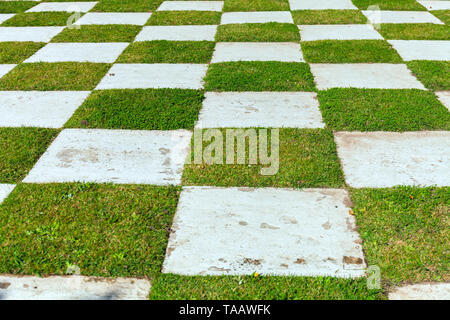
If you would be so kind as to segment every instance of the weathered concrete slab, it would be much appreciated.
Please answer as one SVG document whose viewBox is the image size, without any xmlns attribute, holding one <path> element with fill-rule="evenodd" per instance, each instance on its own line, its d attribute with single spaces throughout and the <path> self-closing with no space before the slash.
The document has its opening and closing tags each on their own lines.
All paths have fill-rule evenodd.
<svg viewBox="0 0 450 320">
<path fill-rule="evenodd" d="M 156 11 L 218 11 L 222 11 L 224 1 L 164 1 L 159 7 Z"/>
<path fill-rule="evenodd" d="M 405 61 L 420 60 L 436 60 L 445 61 L 450 60 L 450 41 L 440 40 L 388 40 L 388 41 Z"/>
<path fill-rule="evenodd" d="M 434 0 L 436 1 L 418 1 L 418 2 L 429 10 L 431 11 L 436 10 L 450 10 L 450 1 L 446 1 L 442 0 L 438 1 Z"/>
<path fill-rule="evenodd" d="M 435 93 L 438 98 L 442 103 L 445 107 L 446 106 L 449 111 L 450 111 L 450 91 L 444 91 L 440 92 L 435 92 Z"/>
<path fill-rule="evenodd" d="M 203 89 L 203 77 L 205 76 L 208 66 L 204 64 L 115 64 L 109 71 L 99 84 L 96 89 L 109 89 L 160 88 Z"/>
<path fill-rule="evenodd" d="M 11 18 L 16 14 L 0 14 L 0 24 L 9 19 Z"/>
<path fill-rule="evenodd" d="M 106 63 L 113 63 L 129 44 L 130 43 L 49 43 L 38 51 L 24 62 L 83 62 Z"/>
<path fill-rule="evenodd" d="M 450 283 L 420 283 L 422 284 L 405 285 L 407 286 L 398 287 L 393 290 L 387 295 L 390 300 L 450 300 Z"/>
<path fill-rule="evenodd" d="M 368 64 L 360 63 L 362 64 L 310 64 L 311 71 L 315 78 L 316 85 L 319 90 L 324 90 L 337 87 L 348 88 L 348 87 L 361 88 L 390 89 L 420 89 L 425 90 L 425 86 L 412 75 L 410 70 L 403 64 L 384 64 L 380 63 Z"/>
<path fill-rule="evenodd" d="M 134 41 L 148 41 L 157 40 L 180 41 L 214 41 L 215 35 L 217 31 L 217 25 L 196 25 L 192 26 L 147 26 L 143 28 Z"/>
<path fill-rule="evenodd" d="M 324 126 L 319 108 L 319 104 L 316 93 L 306 92 L 224 92 L 220 93 L 212 92 L 206 92 L 203 104 L 196 127 L 201 128 L 240 127 L 246 128 L 251 127 L 269 127 L 280 128 L 284 127 L 301 128 L 323 128 Z"/>
<path fill-rule="evenodd" d="M 54 11 L 71 12 L 87 12 L 93 8 L 98 2 L 43 2 L 27 10 L 26 12 L 50 12 Z"/>
<path fill-rule="evenodd" d="M 361 11 L 368 19 L 371 23 L 379 24 L 388 23 L 424 23 L 445 24 L 436 17 L 430 13 L 426 11 L 373 11 L 370 10 L 366 11 Z"/>
<path fill-rule="evenodd" d="M 66 129 L 62 131 L 50 146 L 24 180 L 24 182 L 38 183 L 57 182 L 71 182 L 80 181 L 84 182 L 144 184 L 167 185 L 176 185 L 180 183 L 182 171 L 190 142 L 191 132 L 186 130 L 168 131 L 109 130 Z"/>
<path fill-rule="evenodd" d="M 315 10 L 336 9 L 359 9 L 355 6 L 354 6 L 351 0 L 289 0 L 290 8 L 292 10 Z"/>
<path fill-rule="evenodd" d="M 56 128 L 61 128 L 64 124 L 72 115 L 75 110 L 80 106 L 90 93 L 85 91 L 76 91 L 74 92 L 66 91 L 0 91 L 0 123 L 0 127 L 33 127 Z"/>
<path fill-rule="evenodd" d="M 0 205 L 6 197 L 12 192 L 15 187 L 15 185 L 13 184 L 0 184 Z"/>
<path fill-rule="evenodd" d="M 364 275 L 365 262 L 353 216 L 349 214 L 350 201 L 345 190 L 333 189 L 313 189 L 297 190 L 266 188 L 262 189 L 203 187 L 184 187 L 180 199 L 175 217 L 163 267 L 163 272 L 190 275 L 232 275 L 257 273 L 279 275 L 356 277 Z"/>
<path fill-rule="evenodd" d="M 226 12 L 222 14 L 221 20 L 221 24 L 232 24 L 255 23 L 267 23 L 271 22 L 284 23 L 293 23 L 292 14 L 288 11 L 263 11 L 261 12 Z"/>
<path fill-rule="evenodd" d="M 74 23 L 77 25 L 139 25 L 144 25 L 151 16 L 151 13 L 139 12 L 126 13 L 118 12 L 109 13 L 103 12 L 89 12 L 81 17 L 81 18 Z"/>
<path fill-rule="evenodd" d="M 14 41 L 19 42 L 28 42 L 26 41 L 35 42 L 49 42 L 50 40 L 64 29 L 64 27 L 53 27 L 0 27 L 0 42 Z"/>
<path fill-rule="evenodd" d="M 147 300 L 151 289 L 151 285 L 149 281 L 145 279 L 129 278 L 110 278 L 90 277 L 74 275 L 70 276 L 52 276 L 44 278 L 33 276 L 24 276 L 2 275 L 0 278 L 0 300 Z"/>
<path fill-rule="evenodd" d="M 0 78 L 7 74 L 10 71 L 17 65 L 13 64 L 0 64 Z"/>
<path fill-rule="evenodd" d="M 352 187 L 359 188 L 369 187 L 374 188 L 392 187 L 398 185 L 433 186 L 450 186 L 450 131 L 423 131 L 419 132 L 406 132 L 402 133 L 390 132 L 335 132 L 335 139 L 339 156 L 341 160 L 347 183 Z"/>
<path fill-rule="evenodd" d="M 216 44 L 211 63 L 234 61 L 271 61 L 294 62 L 304 62 L 302 52 L 299 43 L 283 42 L 220 42 Z"/>
<path fill-rule="evenodd" d="M 299 25 L 298 27 L 300 31 L 302 41 L 334 40 L 352 40 L 375 39 L 385 39 L 370 25 L 366 25 L 362 24 L 360 25 Z"/>
</svg>

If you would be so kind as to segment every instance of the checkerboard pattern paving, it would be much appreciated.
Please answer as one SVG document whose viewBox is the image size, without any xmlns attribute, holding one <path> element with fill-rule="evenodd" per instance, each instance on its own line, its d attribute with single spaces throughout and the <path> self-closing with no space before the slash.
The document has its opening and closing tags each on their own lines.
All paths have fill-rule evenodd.
<svg viewBox="0 0 450 320">
<path fill-rule="evenodd" d="M 221 1 L 103 0 L 95 1 L 0 1 L 0 221 L 7 224 L 0 227 L 0 255 L 11 259 L 0 266 L 0 274 L 63 275 L 68 264 L 78 265 L 82 275 L 161 278 L 168 277 L 213 276 L 313 277 L 322 276 L 351 285 L 365 278 L 367 266 L 380 263 L 371 251 L 372 234 L 382 232 L 383 227 L 367 228 L 368 199 L 355 194 L 414 190 L 420 192 L 433 188 L 447 195 L 438 203 L 443 221 L 448 218 L 450 175 L 450 25 L 450 1 L 276 0 L 271 1 L 227 0 Z M 194 130 L 237 128 L 279 128 L 280 168 L 273 177 L 259 176 L 260 165 L 196 165 L 187 161 Z M 160 299 L 165 284 L 151 284 Z M 437 255 L 427 269 L 440 269 Z M 449 279 L 448 273 L 421 279 Z M 397 211 L 395 200 L 390 207 L 392 215 Z M 9 294 L 0 286 L 0 296 Z M 92 296 L 102 295 L 93 287 Z M 146 298 L 141 292 L 130 296 Z M 49 290 L 59 282 L 53 279 Z M 378 247 L 393 245 L 379 242 Z M 95 261 L 95 250 L 101 251 Z"/>
</svg>

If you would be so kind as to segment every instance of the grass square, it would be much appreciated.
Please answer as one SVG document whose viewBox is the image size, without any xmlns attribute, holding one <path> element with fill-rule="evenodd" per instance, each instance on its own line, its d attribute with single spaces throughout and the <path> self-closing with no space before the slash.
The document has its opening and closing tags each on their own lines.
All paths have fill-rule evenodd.
<svg viewBox="0 0 450 320">
<path fill-rule="evenodd" d="M 443 22 L 448 25 L 449 23 L 450 25 L 450 10 L 436 10 L 434 11 L 430 11 L 430 12 Z"/>
<path fill-rule="evenodd" d="M 369 265 L 375 265 L 381 268 L 382 278 L 387 286 L 406 282 L 441 281 L 449 281 L 448 262 L 448 244 L 450 240 L 449 218 L 450 188 L 432 188 L 399 187 L 390 189 L 356 189 L 352 191 L 352 200 L 354 204 L 354 212 L 361 237 L 363 241 L 363 248 Z"/>
<path fill-rule="evenodd" d="M 296 42 L 300 40 L 300 35 L 297 26 L 293 24 L 271 22 L 273 23 L 265 23 L 257 24 L 259 23 L 243 24 L 233 24 L 219 25 L 216 37 L 216 42 Z"/>
<path fill-rule="evenodd" d="M 25 177 L 59 132 L 59 130 L 52 129 L 32 128 L 0 128 L 0 183 L 18 183 Z"/>
<path fill-rule="evenodd" d="M 267 62 L 251 62 L 244 61 L 240 62 L 230 62 L 211 64 L 207 72 L 205 79 L 205 91 L 303 91 L 315 91 L 315 86 L 313 77 L 308 64 L 304 63 L 271 61 Z"/>
<path fill-rule="evenodd" d="M 367 18 L 358 10 L 297 10 L 292 12 L 293 20 L 296 25 L 303 25 L 326 24 L 364 24 L 367 22 Z"/>
<path fill-rule="evenodd" d="M 224 5 L 223 11 L 228 12 L 254 11 L 289 11 L 289 4 L 288 0 L 225 0 Z"/>
<path fill-rule="evenodd" d="M 103 0 L 98 2 L 96 6 L 90 12 L 150 12 L 156 10 L 159 6 L 164 0 Z"/>
<path fill-rule="evenodd" d="M 13 26 L 17 27 L 30 26 L 67 26 L 69 18 L 73 15 L 73 13 L 61 12 L 30 12 L 28 13 L 19 13 L 2 23 L 1 26 Z M 70 21 L 73 23 L 76 19 Z"/>
<path fill-rule="evenodd" d="M 156 41 L 148 41 L 131 43 L 118 58 L 118 63 L 207 63 L 211 60 L 214 49 L 215 43 L 208 41 L 174 41 L 158 40 Z"/>
<path fill-rule="evenodd" d="M 397 90 L 337 88 L 324 91 L 320 91 L 318 96 L 323 118 L 328 127 L 337 131 L 402 131 L 441 130 L 450 130 L 450 112 L 440 103 L 432 92 L 420 90 Z"/>
<path fill-rule="evenodd" d="M 310 41 L 302 42 L 301 45 L 304 58 L 307 62 L 314 63 L 401 63 L 402 59 L 397 52 L 387 41 L 381 40 L 323 40 L 319 41 Z"/>
<path fill-rule="evenodd" d="M 10 274 L 65 275 L 68 265 L 77 265 L 82 275 L 105 276 L 153 276 L 159 273 L 164 257 L 171 224 L 178 200 L 179 187 L 160 187 L 141 185 L 125 185 L 64 183 L 66 184 L 19 184 L 9 197 L 0 207 L 0 219 L 5 222 L 0 225 L 0 254 L 3 258 L 0 267 L 0 272 Z"/>
<path fill-rule="evenodd" d="M 61 63 L 28 63 L 20 64 L 6 75 L 0 79 L 0 90 L 40 90 L 44 91 L 65 90 L 79 91 L 88 90 L 93 90 L 110 68 L 110 64 L 92 63 L 82 63 L 65 62 Z"/>
<path fill-rule="evenodd" d="M 245 164 L 226 164 L 226 150 L 224 141 L 224 159 L 223 164 L 197 164 L 193 161 L 184 168 L 182 181 L 183 185 L 220 186 L 253 187 L 307 188 L 312 187 L 325 187 L 338 188 L 344 186 L 344 180 L 331 130 L 317 129 L 279 129 L 279 167 L 277 173 L 273 175 L 261 175 L 261 168 L 266 168 L 272 165 L 254 164 L 249 164 L 247 155 Z M 203 147 L 204 152 L 211 142 L 204 140 Z M 227 129 L 220 129 L 225 140 Z M 192 146 L 192 159 L 194 159 L 195 146 Z M 271 142 L 271 137 L 267 137 L 267 141 Z M 271 145 L 266 149 L 271 150 Z M 248 142 L 246 148 L 248 152 Z"/>
<path fill-rule="evenodd" d="M 385 39 L 400 40 L 450 40 L 450 26 L 446 25 L 430 24 L 411 24 L 382 24 L 378 31 Z"/>
<path fill-rule="evenodd" d="M 0 13 L 20 13 L 25 11 L 37 5 L 39 3 L 32 1 L 0 1 Z"/>
<path fill-rule="evenodd" d="M 143 27 L 131 25 L 84 25 L 79 28 L 65 29 L 53 38 L 51 42 L 97 42 L 95 43 L 104 42 L 132 42 Z"/>
<path fill-rule="evenodd" d="M 20 63 L 32 55 L 45 45 L 45 43 L 31 42 L 0 42 L 0 64 L 16 64 Z"/>
<path fill-rule="evenodd" d="M 203 95 L 203 91 L 176 89 L 129 89 L 125 90 L 114 90 L 94 91 L 66 124 L 67 127 L 118 129 L 151 130 L 161 130 L 192 129 L 197 118 L 202 105 Z"/>
<path fill-rule="evenodd" d="M 221 18 L 221 12 L 197 11 L 157 11 L 152 14 L 146 25 L 219 25 Z"/>
<path fill-rule="evenodd" d="M 424 85 L 427 88 L 434 91 L 446 91 L 450 90 L 450 77 L 448 76 L 450 73 L 450 61 L 410 61 L 406 63 L 408 67 L 412 72 Z"/>
<path fill-rule="evenodd" d="M 395 10 L 414 11 L 424 11 L 427 9 L 415 0 L 352 0 L 355 6 L 362 10 L 367 10 L 369 6 L 378 6 L 380 10 L 390 10 L 397 11 Z"/>
</svg>

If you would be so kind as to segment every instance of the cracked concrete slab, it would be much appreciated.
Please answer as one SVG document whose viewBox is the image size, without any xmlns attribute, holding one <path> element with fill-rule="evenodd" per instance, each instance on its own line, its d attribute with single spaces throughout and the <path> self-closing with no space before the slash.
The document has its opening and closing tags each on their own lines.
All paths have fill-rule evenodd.
<svg viewBox="0 0 450 320">
<path fill-rule="evenodd" d="M 93 8 L 98 2 L 43 2 L 27 10 L 26 12 L 59 12 L 57 11 L 64 12 L 87 12 Z"/>
<path fill-rule="evenodd" d="M 432 60 L 445 61 L 450 60 L 450 41 L 442 40 L 387 40 L 399 54 L 403 60 L 407 61 L 418 60 Z"/>
<path fill-rule="evenodd" d="M 157 11 L 218 11 L 218 12 L 222 11 L 223 6 L 224 2 L 222 1 L 165 1 L 158 7 Z"/>
<path fill-rule="evenodd" d="M 13 184 L 0 184 L 0 204 L 2 203 L 13 190 L 15 187 L 15 185 Z"/>
<path fill-rule="evenodd" d="M 0 42 L 49 42 L 50 40 L 64 29 L 64 27 L 55 27 L 49 26 L 51 27 L 0 27 Z"/>
<path fill-rule="evenodd" d="M 217 30 L 217 25 L 192 25 L 188 26 L 147 26 L 143 28 L 136 38 L 135 41 L 139 42 L 144 41 L 162 40 L 173 41 L 214 41 Z"/>
<path fill-rule="evenodd" d="M 301 37 L 301 41 L 308 41 L 331 40 L 353 40 L 376 39 L 385 39 L 370 25 L 366 25 L 362 24 L 360 25 L 299 25 L 298 27 L 300 31 Z"/>
<path fill-rule="evenodd" d="M 114 12 L 110 13 L 104 12 L 91 12 L 84 15 L 78 20 L 73 24 L 78 25 L 107 25 L 111 24 L 118 25 L 118 24 L 125 25 L 144 25 L 151 16 L 152 13 L 138 12 L 125 13 L 119 12 Z"/>
<path fill-rule="evenodd" d="M 293 19 L 291 13 L 288 11 L 263 11 L 259 12 L 226 12 L 222 14 L 221 20 L 221 24 L 233 24 L 256 23 L 267 23 L 271 22 L 284 23 L 293 23 Z"/>
<path fill-rule="evenodd" d="M 351 0 L 289 0 L 290 8 L 292 10 L 317 10 L 338 9 L 358 9 L 352 2 Z"/>
<path fill-rule="evenodd" d="M 407 285 L 400 287 L 394 288 L 388 295 L 389 300 L 450 300 L 450 283 L 421 283 L 417 284 Z"/>
<path fill-rule="evenodd" d="M 426 11 L 383 11 L 373 10 L 364 11 L 363 9 L 362 13 L 367 17 L 370 22 L 375 24 L 392 23 L 422 23 L 445 24 L 436 17 L 430 13 Z"/>
</svg>

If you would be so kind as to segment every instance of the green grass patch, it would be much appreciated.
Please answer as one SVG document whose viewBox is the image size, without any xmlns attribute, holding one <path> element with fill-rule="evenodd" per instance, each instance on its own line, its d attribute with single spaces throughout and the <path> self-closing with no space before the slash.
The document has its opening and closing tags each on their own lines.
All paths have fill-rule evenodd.
<svg viewBox="0 0 450 320">
<path fill-rule="evenodd" d="M 379 6 L 380 10 L 392 10 L 419 11 L 424 11 L 427 9 L 421 5 L 415 0 L 352 0 L 355 6 L 362 10 L 367 10 L 369 6 Z"/>
<path fill-rule="evenodd" d="M 193 160 L 191 164 L 186 164 L 183 173 L 183 185 L 221 186 L 273 187 L 299 188 L 316 187 L 327 187 L 338 188 L 344 185 L 343 175 L 341 170 L 332 132 L 328 130 L 318 129 L 279 129 L 279 169 L 275 175 L 261 175 L 261 168 L 269 168 L 271 164 L 250 164 L 248 155 L 244 164 L 230 164 L 226 164 L 226 143 L 224 143 L 223 164 L 196 164 Z M 211 142 L 206 140 L 203 144 L 204 152 Z M 223 137 L 226 138 L 226 129 L 221 129 Z M 194 159 L 194 147 L 192 147 L 192 159 Z M 267 137 L 269 143 L 272 137 Z M 272 150 L 271 144 L 267 149 Z M 238 156 L 235 151 L 234 157 Z M 248 153 L 248 142 L 246 148 Z"/>
<path fill-rule="evenodd" d="M 209 63 L 213 54 L 215 43 L 208 41 L 171 41 L 160 40 L 154 41 L 135 42 L 129 45 L 119 57 L 118 60 L 119 63 Z"/>
<path fill-rule="evenodd" d="M 323 40 L 321 41 L 310 41 L 302 42 L 301 45 L 304 58 L 307 62 L 314 63 L 400 63 L 403 61 L 397 52 L 387 41 L 381 40 Z"/>
<path fill-rule="evenodd" d="M 68 20 L 74 13 L 60 12 L 30 12 L 28 13 L 18 13 L 13 17 L 3 22 L 0 26 L 13 26 L 17 27 L 28 26 L 66 26 Z"/>
<path fill-rule="evenodd" d="M 161 130 L 192 129 L 197 118 L 202 105 L 203 95 L 203 91 L 176 89 L 137 89 L 135 90 L 114 90 L 94 91 L 66 124 L 66 127 L 99 128 L 112 129 L 130 129 Z"/>
<path fill-rule="evenodd" d="M 255 11 L 289 11 L 289 5 L 288 0 L 225 0 L 224 5 L 223 11 L 227 12 Z"/>
<path fill-rule="evenodd" d="M 195 11 L 155 11 L 147 23 L 147 25 L 219 25 L 221 18 L 221 12 Z"/>
<path fill-rule="evenodd" d="M 448 25 L 449 23 L 450 25 L 450 10 L 436 10 L 434 11 L 430 11 L 430 12 L 443 22 Z"/>
<path fill-rule="evenodd" d="M 0 13 L 20 13 L 25 11 L 37 5 L 39 3 L 32 1 L 0 1 Z"/>
<path fill-rule="evenodd" d="M 97 4 L 90 12 L 150 12 L 156 10 L 159 6 L 164 0 L 100 0 Z"/>
<path fill-rule="evenodd" d="M 450 90 L 450 61 L 410 61 L 406 63 L 408 67 L 413 73 L 425 86 L 425 87 L 434 91 L 445 91 Z"/>
<path fill-rule="evenodd" d="M 32 55 L 45 45 L 45 43 L 31 42 L 0 42 L 0 64 L 16 64 L 20 63 Z"/>
<path fill-rule="evenodd" d="M 358 10 L 297 10 L 292 12 L 293 20 L 296 25 L 325 24 L 363 24 L 367 22 L 367 18 Z"/>
<path fill-rule="evenodd" d="M 449 217 L 450 207 L 450 188 L 427 188 L 399 187 L 390 189 L 356 189 L 352 191 L 352 198 L 354 205 L 354 212 L 362 239 L 364 251 L 369 265 L 375 265 L 381 267 L 381 279 L 387 286 L 404 282 L 441 281 L 450 281 L 448 246 L 450 239 Z"/>
<path fill-rule="evenodd" d="M 52 42 L 126 42 L 132 42 L 142 28 L 141 26 L 127 25 L 82 25 L 79 29 L 75 28 L 71 29 L 65 29 L 53 38 Z"/>
<path fill-rule="evenodd" d="M 378 31 L 385 39 L 400 40 L 450 40 L 450 26 L 446 25 L 430 24 L 411 24 L 382 24 Z"/>
<path fill-rule="evenodd" d="M 178 200 L 179 188 L 173 187 L 159 187 L 142 185 L 66 184 L 19 184 L 9 197 L 0 207 L 0 218 L 3 222 L 0 226 L 0 272 L 9 274 L 64 275 L 69 265 L 77 265 L 82 275 L 105 276 L 152 276 L 159 273 L 164 257 L 171 224 Z"/>
<path fill-rule="evenodd" d="M 293 42 L 300 41 L 300 35 L 297 26 L 293 24 L 279 23 L 271 22 L 273 23 L 237 24 L 228 24 L 219 26 L 216 36 L 216 41 L 221 42 L 252 42 L 256 41 L 263 42 Z"/>
<path fill-rule="evenodd" d="M 268 62 L 229 62 L 213 64 L 209 66 L 205 80 L 205 87 L 207 91 L 304 91 L 315 91 L 315 84 L 308 64 L 291 62 L 293 63 L 270 61 Z"/>
<path fill-rule="evenodd" d="M 52 129 L 30 128 L 0 128 L 0 183 L 16 183 L 21 181 L 26 175 L 56 136 L 59 131 Z M 2 223 L 3 227 L 6 224 Z"/>
<path fill-rule="evenodd" d="M 338 131 L 415 131 L 440 129 L 445 130 L 450 130 L 450 112 L 440 103 L 432 92 L 420 90 L 390 90 L 368 89 L 346 89 L 338 88 L 319 92 L 320 107 L 324 120 L 328 127 Z"/>
</svg>

